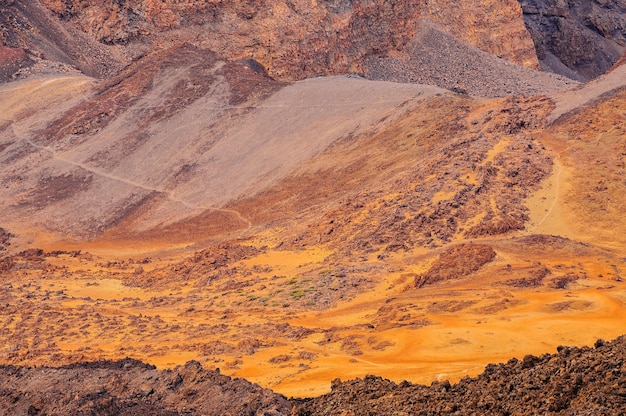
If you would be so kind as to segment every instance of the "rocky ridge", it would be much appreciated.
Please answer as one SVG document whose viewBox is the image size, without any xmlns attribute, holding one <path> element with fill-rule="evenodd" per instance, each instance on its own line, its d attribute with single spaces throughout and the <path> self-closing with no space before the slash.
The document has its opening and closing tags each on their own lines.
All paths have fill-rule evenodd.
<svg viewBox="0 0 626 416">
<path fill-rule="evenodd" d="M 561 415 L 622 414 L 626 409 L 626 337 L 621 337 L 612 342 L 596 341 L 594 348 L 584 347 L 580 348 L 559 346 L 557 354 L 546 354 L 539 356 L 528 355 L 520 359 L 514 358 L 503 364 L 489 364 L 477 378 L 465 378 L 454 384 L 444 381 L 433 382 L 430 386 L 416 385 L 406 382 L 398 384 L 382 378 L 373 376 L 343 382 L 338 379 L 333 381 L 330 393 L 314 399 L 295 401 L 295 409 L 292 414 L 301 416 L 326 415 L 407 415 L 411 414 L 430 415 L 462 415 L 471 414 L 494 415 L 526 415 L 530 414 Z"/>
<path fill-rule="evenodd" d="M 187 415 L 241 415 L 276 416 L 289 414 L 291 405 L 284 397 L 241 379 L 235 379 L 222 375 L 217 371 L 205 370 L 195 361 L 171 370 L 158 370 L 154 367 L 135 360 L 126 360 L 82 363 L 56 368 L 48 367 L 28 368 L 9 366 L 0 366 L 0 402 L 2 406 L 1 414 L 56 415 L 135 415 L 146 414 L 162 416 Z"/>
<path fill-rule="evenodd" d="M 454 384 L 444 381 L 436 381 L 429 386 L 412 384 L 406 381 L 398 384 L 374 375 L 348 381 L 333 380 L 331 393 L 314 398 L 290 400 L 240 379 L 233 379 L 210 370 L 203 370 L 198 362 L 191 362 L 171 370 L 161 370 L 134 360 L 108 361 L 75 364 L 63 367 L 39 367 L 35 368 L 0 366 L 0 404 L 4 414 L 40 414 L 129 415 L 150 413 L 156 415 L 263 415 L 268 416 L 289 415 L 309 416 L 318 415 L 404 415 L 413 414 L 436 415 L 459 415 L 463 414 L 508 415 L 542 414 L 549 415 L 618 414 L 626 410 L 626 337 L 620 337 L 610 343 L 599 339 L 592 348 L 558 346 L 556 354 L 528 355 L 520 359 L 513 358 L 506 363 L 488 365 L 482 374 L 474 378 L 467 377 Z"/>
<path fill-rule="evenodd" d="M 169 46 L 173 43 L 187 42 L 215 52 L 221 59 L 232 60 L 252 58 L 262 63 L 273 77 L 282 80 L 296 80 L 314 76 L 365 72 L 365 57 L 383 56 L 402 49 L 415 33 L 417 21 L 426 18 L 438 23 L 477 48 L 530 68 L 538 68 L 532 41 L 523 25 L 520 6 L 514 1 L 473 0 L 458 8 L 442 1 L 406 0 L 400 2 L 332 1 L 319 2 L 267 0 L 261 2 L 173 1 L 136 0 L 116 3 L 86 0 L 25 0 L 5 3 L 7 20 L 2 40 L 3 45 L 30 51 L 41 58 L 76 65 L 89 75 L 104 76 L 117 70 L 120 64 L 149 51 Z M 42 41 L 30 49 L 24 42 L 32 32 L 41 34 Z M 67 42 L 65 26 L 71 34 L 78 33 L 77 42 Z"/>
<path fill-rule="evenodd" d="M 624 5 L 618 0 L 587 3 L 576 1 L 549 2 L 533 0 L 496 2 L 492 0 L 473 0 L 454 5 L 441 1 L 405 0 L 400 2 L 328 1 L 309 3 L 302 1 L 265 0 L 261 2 L 171 1 L 136 0 L 120 3 L 111 3 L 94 0 L 11 0 L 2 3 L 0 39 L 0 79 L 7 80 L 39 73 L 79 70 L 88 75 L 103 78 L 113 75 L 133 60 L 149 52 L 184 42 L 212 51 L 224 60 L 255 59 L 265 66 L 272 77 L 286 82 L 314 76 L 372 72 L 369 63 L 378 59 L 395 59 L 416 49 L 412 44 L 421 22 L 429 21 L 444 29 L 447 34 L 484 52 L 526 68 L 548 70 L 583 82 L 606 71 L 626 49 L 625 36 Z M 412 59 L 405 59 L 403 72 L 420 73 L 424 68 Z"/>
</svg>

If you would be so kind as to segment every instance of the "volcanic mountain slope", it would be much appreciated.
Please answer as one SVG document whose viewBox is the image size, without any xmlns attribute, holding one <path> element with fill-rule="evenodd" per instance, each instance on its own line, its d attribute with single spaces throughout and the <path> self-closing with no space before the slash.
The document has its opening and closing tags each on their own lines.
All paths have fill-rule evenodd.
<svg viewBox="0 0 626 416">
<path fill-rule="evenodd" d="M 81 78 L 43 79 L 41 89 L 60 81 L 70 83 L 58 89 L 60 106 L 40 117 L 33 106 L 5 105 L 14 112 L 5 128 L 9 144 L 3 154 L 8 165 L 23 169 L 5 177 L 6 185 L 49 183 L 52 169 L 73 169 L 90 177 L 75 200 L 107 213 L 92 202 L 105 187 L 150 185 L 156 195 L 89 240 L 61 241 L 46 219 L 69 201 L 51 190 L 46 205 L 38 205 L 37 191 L 7 192 L 5 224 L 9 254 L 2 259 L 2 361 L 8 364 L 45 365 L 130 356 L 168 367 L 193 359 L 292 396 L 310 396 L 328 391 L 329 380 L 378 374 L 390 379 L 425 383 L 477 374 L 486 364 L 543 352 L 564 344 L 589 344 L 599 337 L 610 338 L 623 333 L 625 294 L 622 209 L 624 136 L 619 128 L 623 99 L 623 67 L 576 91 L 579 105 L 563 96 L 516 96 L 487 99 L 454 94 L 429 87 L 381 83 L 346 77 L 310 80 L 285 86 L 265 77 L 252 62 L 216 64 L 210 54 L 184 45 L 174 67 L 189 78 L 195 69 L 180 70 L 191 62 L 217 69 L 216 80 L 209 77 L 208 93 L 167 95 L 134 80 L 134 72 L 143 64 L 159 77 L 167 73 L 167 59 L 141 60 L 115 81 L 88 95 L 91 81 Z M 99 149 L 102 132 L 114 127 L 126 131 L 144 120 L 174 118 L 204 102 L 218 102 L 236 118 L 270 110 L 287 121 L 291 110 L 304 117 L 291 137 L 302 135 L 308 153 L 294 167 L 246 193 L 240 187 L 219 209 L 193 210 L 172 199 L 194 175 L 180 176 L 178 182 L 151 182 L 163 170 L 141 177 L 132 162 L 128 177 L 116 164 L 121 157 L 87 159 L 87 149 Z M 171 136 L 195 142 L 161 127 L 154 131 L 156 140 L 117 142 L 128 146 L 109 154 L 133 158 L 135 148 L 164 147 Z M 26 159 L 49 164 L 29 183 Z M 330 90 L 347 113 L 326 112 Z M 119 113 L 102 111 L 109 93 L 117 98 Z M 232 169 L 243 170 L 250 159 L 230 159 Z M 175 215 L 152 226 L 150 213 Z M 212 192 L 194 194 L 191 187 L 185 198 L 213 198 Z M 185 78 L 175 90 L 194 91 L 192 82 Z M 124 96 L 139 89 L 138 99 L 125 105 Z M 24 222 L 11 209 L 40 220 Z M 263 124 L 274 135 L 286 126 Z M 240 71 L 247 76 L 227 78 L 228 69 Z M 289 105 L 263 105 L 292 97 Z M 90 186 L 100 179 L 104 185 L 95 192 Z M 78 105 L 63 97 L 77 93 Z M 167 106 L 175 97 L 187 104 Z M 12 83 L 5 88 L 22 88 L 26 83 Z M 34 240 L 29 250 L 22 233 Z M 308 99 L 308 108 L 292 104 Z M 594 120 L 593 129 L 579 120 Z M 137 124 L 121 122 L 131 115 Z M 212 88 L 224 93 L 217 101 Z M 66 141 L 65 131 L 78 131 Z M 266 134 L 257 126 L 255 138 Z M 80 223 L 65 222 L 80 231 Z M 101 120 L 88 112 L 104 113 Z"/>
<path fill-rule="evenodd" d="M 2 212 L 8 218 L 19 218 L 28 213 L 37 229 L 75 237 L 93 237 L 133 215 L 133 230 L 144 230 L 209 211 L 225 223 L 223 231 L 245 228 L 251 224 L 238 213 L 220 208 L 226 203 L 243 195 L 254 195 L 339 139 L 349 134 L 358 135 L 395 117 L 394 112 L 400 106 L 411 106 L 440 90 L 432 87 L 373 82 L 351 78 L 334 78 L 303 81 L 289 86 L 272 80 L 252 61 L 225 62 L 217 60 L 211 52 L 184 45 L 141 60 L 95 90 L 77 98 L 81 102 L 69 108 L 61 106 L 62 115 L 44 127 L 35 105 L 48 105 L 47 93 L 54 100 L 64 100 L 63 90 L 81 94 L 89 81 L 83 78 L 41 79 L 6 85 L 3 97 L 3 164 L 6 174 Z M 15 105 L 14 96 L 22 95 L 21 103 Z M 20 235 L 27 235 L 29 230 L 20 230 Z M 63 105 L 76 102 L 68 99 Z"/>
<path fill-rule="evenodd" d="M 111 11 L 110 27 L 96 27 L 85 36 L 114 44 L 103 48 L 126 67 L 99 81 L 63 67 L 19 72 L 29 77 L 0 85 L 0 211 L 2 215 L 0 274 L 0 362 L 8 365 L 47 366 L 130 356 L 167 368 L 192 360 L 290 395 L 304 397 L 328 392 L 329 380 L 377 374 L 393 380 L 427 383 L 478 374 L 486 364 L 553 350 L 559 345 L 583 345 L 621 335 L 626 311 L 624 195 L 624 65 L 585 85 L 502 62 L 407 12 L 414 4 L 327 2 L 309 12 L 305 3 L 290 3 L 282 16 L 330 19 L 346 37 L 318 33 L 293 44 L 284 40 L 271 55 L 269 45 L 253 42 L 250 50 L 239 47 L 251 34 L 243 29 L 266 22 L 287 3 L 230 3 L 205 15 L 183 3 L 166 3 L 149 13 L 150 2 L 128 2 Z M 102 16 L 99 1 L 45 3 L 69 25 L 86 28 Z M 314 74 L 347 71 L 353 52 L 358 70 L 377 81 L 346 75 L 290 81 Z M 234 29 L 220 50 L 217 36 L 200 36 L 198 29 Z M 389 20 L 374 37 L 368 6 Z M 9 29 L 6 39 L 28 39 L 34 28 Z M 393 83 L 384 80 L 402 75 L 431 85 Z M 355 45 L 343 59 L 333 37 Z M 383 35 L 400 23 L 406 26 L 392 42 Z M 476 64 L 462 73 L 454 63 L 460 60 Z M 424 16 L 434 20 L 445 9 L 424 10 Z M 10 47 L 13 54 L 27 51 L 18 43 Z M 437 48 L 452 51 L 439 61 Z M 318 61 L 321 50 L 336 57 Z"/>
<path fill-rule="evenodd" d="M 95 85 L 91 79 L 77 75 L 53 78 L 30 79 L 5 85 L 0 105 L 3 110 L 2 122 L 3 162 L 7 176 L 1 210 L 7 221 L 29 215 L 33 220 L 17 233 L 24 242 L 45 231 L 52 238 L 92 238 L 128 220 L 125 231 L 141 232 L 203 213 L 211 217 L 206 231 L 211 234 L 244 229 L 252 225 L 240 212 L 224 209 L 224 203 L 261 192 L 297 166 L 346 135 L 356 136 L 373 128 L 379 129 L 398 115 L 398 108 L 409 108 L 430 95 L 443 92 L 429 86 L 366 81 L 357 77 L 311 79 L 287 85 L 269 78 L 263 67 L 253 60 L 225 61 L 210 51 L 185 43 L 147 54 L 110 79 Z M 466 88 L 470 93 L 485 96 L 555 91 L 574 85 L 566 80 L 509 64 L 452 38 L 430 24 L 422 24 L 423 31 L 411 42 L 433 51 L 450 46 L 455 50 L 446 56 L 455 57 L 437 70 L 421 71 L 418 81 L 448 88 Z M 395 78 L 402 58 L 389 65 L 381 60 L 368 76 L 378 79 Z M 411 59 L 421 56 L 418 69 L 432 68 L 439 55 L 426 55 L 417 50 L 407 55 Z M 459 62 L 474 62 L 472 72 L 462 73 L 454 70 Z M 51 111 L 44 111 L 52 101 L 59 104 Z M 489 78 L 496 71 L 503 76 Z"/>
</svg>

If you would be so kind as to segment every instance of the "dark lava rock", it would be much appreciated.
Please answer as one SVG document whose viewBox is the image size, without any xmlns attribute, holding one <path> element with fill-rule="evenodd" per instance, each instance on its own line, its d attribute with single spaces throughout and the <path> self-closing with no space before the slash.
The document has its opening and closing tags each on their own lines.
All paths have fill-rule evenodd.
<svg viewBox="0 0 626 416">
<path fill-rule="evenodd" d="M 534 41 L 538 58 L 542 68 L 581 81 L 586 81 L 604 73 L 619 59 L 626 49 L 626 2 L 622 0 L 519 0 L 523 10 L 525 23 Z"/>
<path fill-rule="evenodd" d="M 452 385 L 446 382 L 434 382 L 431 386 L 417 385 L 405 382 L 399 384 L 374 376 L 343 382 L 335 379 L 330 393 L 317 398 L 292 400 L 294 404 L 293 415 L 451 415 L 609 415 L 626 414 L 626 337 L 622 336 L 613 342 L 597 341 L 593 348 L 559 347 L 556 355 L 545 354 L 539 357 L 528 355 L 521 360 L 512 359 L 505 364 L 489 364 L 483 373 L 475 378 L 467 377 Z"/>
<path fill-rule="evenodd" d="M 233 379 L 210 370 L 204 370 L 198 362 L 191 362 L 171 370 L 158 370 L 153 366 L 131 359 L 116 361 L 103 361 L 75 364 L 58 368 L 44 367 L 30 368 L 10 366 L 0 366 L 0 414 L 5 415 L 158 415 L 162 416 L 185 415 L 254 415 L 277 416 L 290 414 L 291 406 L 286 398 L 242 379 Z"/>
<path fill-rule="evenodd" d="M 429 386 L 412 384 L 405 381 L 398 384 L 376 376 L 342 382 L 339 378 L 332 381 L 330 393 L 316 398 L 291 400 L 241 379 L 232 379 L 215 371 L 205 370 L 194 360 L 172 370 L 158 370 L 153 366 L 131 359 L 74 364 L 58 368 L 46 367 L 32 368 L 0 365 L 0 415 L 44 414 L 49 415 L 216 415 L 307 415 L 521 415 L 537 414 L 548 415 L 613 415 L 626 413 L 626 335 L 611 342 L 599 340 L 591 347 L 574 347 L 558 346 L 556 354 L 528 355 L 519 360 L 514 358 L 503 364 L 489 364 L 477 378 L 465 377 L 454 385 L 446 381 L 434 382 Z"/>
</svg>

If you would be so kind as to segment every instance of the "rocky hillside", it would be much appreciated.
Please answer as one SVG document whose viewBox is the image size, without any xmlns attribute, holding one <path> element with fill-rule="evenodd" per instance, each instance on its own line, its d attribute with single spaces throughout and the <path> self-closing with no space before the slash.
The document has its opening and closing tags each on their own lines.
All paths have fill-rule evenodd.
<svg viewBox="0 0 626 416">
<path fill-rule="evenodd" d="M 317 2 L 270 0 L 259 2 L 210 2 L 137 0 L 114 3 L 91 0 L 25 0 L 3 2 L 4 33 L 0 39 L 4 46 L 28 52 L 30 59 L 37 58 L 78 66 L 86 74 L 101 76 L 113 72 L 130 58 L 175 42 L 187 42 L 215 52 L 222 59 L 252 58 L 262 63 L 273 77 L 283 80 L 294 80 L 319 75 L 331 75 L 365 71 L 365 57 L 382 56 L 402 50 L 416 32 L 416 23 L 421 19 L 429 19 L 440 24 L 453 34 L 480 49 L 527 67 L 536 68 L 538 64 L 531 39 L 523 25 L 520 6 L 513 0 L 502 2 L 475 0 L 457 7 L 443 1 L 406 0 L 401 2 L 329 1 Z M 75 41 L 67 42 L 68 36 L 74 37 Z M 21 65 L 31 64 L 22 60 Z M 36 42 L 28 42 L 34 37 Z"/>
<path fill-rule="evenodd" d="M 134 59 L 150 51 L 184 42 L 215 52 L 220 59 L 232 60 L 253 58 L 265 66 L 272 77 L 285 81 L 301 79 L 313 76 L 371 72 L 371 59 L 397 58 L 409 51 L 418 31 L 418 23 L 426 21 L 444 29 L 447 34 L 480 50 L 527 68 L 541 68 L 581 81 L 591 79 L 606 71 L 625 50 L 624 5 L 618 1 L 585 3 L 571 0 L 562 2 L 473 0 L 453 5 L 443 1 L 406 0 L 399 2 L 327 1 L 311 3 L 268 0 L 261 2 L 210 2 L 136 0 L 120 3 L 103 2 L 96 0 L 11 0 L 2 2 L 0 41 L 0 80 L 22 77 L 31 72 L 71 71 L 75 68 L 90 76 L 105 77 L 114 74 Z M 404 59 L 409 71 L 420 71 L 410 59 Z"/>
<path fill-rule="evenodd" d="M 486 51 L 507 58 L 516 63 L 532 67 L 537 66 L 531 41 L 521 21 L 519 5 L 514 1 L 497 2 L 481 0 L 464 2 L 462 7 L 453 7 L 442 1 L 407 0 L 399 2 L 327 1 L 318 2 L 265 0 L 261 2 L 157 2 L 150 0 L 130 1 L 121 5 L 92 1 L 45 0 L 44 4 L 62 19 L 74 22 L 85 32 L 98 41 L 111 44 L 127 43 L 178 30 L 174 36 L 195 36 L 197 41 L 228 59 L 253 57 L 269 68 L 270 74 L 281 79 L 299 79 L 316 75 L 328 75 L 350 72 L 363 72 L 363 58 L 370 55 L 380 55 L 401 49 L 415 32 L 415 23 L 422 18 L 432 19 L 448 28 L 453 34 Z M 492 19 L 497 10 L 499 19 Z M 466 30 L 470 26 L 478 30 Z"/>
</svg>

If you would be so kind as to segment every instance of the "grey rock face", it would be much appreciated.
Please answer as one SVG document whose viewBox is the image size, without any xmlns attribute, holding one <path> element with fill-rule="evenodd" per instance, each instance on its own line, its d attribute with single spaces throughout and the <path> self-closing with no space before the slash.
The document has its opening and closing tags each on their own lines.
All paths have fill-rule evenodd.
<svg viewBox="0 0 626 416">
<path fill-rule="evenodd" d="M 525 23 L 534 41 L 538 58 L 542 68 L 581 81 L 586 81 L 596 77 L 607 71 L 620 57 L 626 50 L 626 0 L 520 0 L 524 15 Z"/>
</svg>

